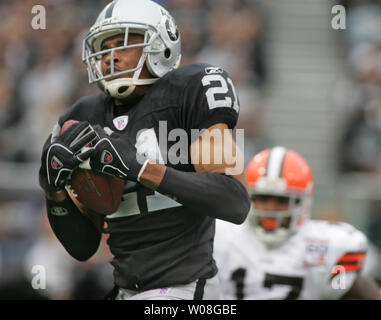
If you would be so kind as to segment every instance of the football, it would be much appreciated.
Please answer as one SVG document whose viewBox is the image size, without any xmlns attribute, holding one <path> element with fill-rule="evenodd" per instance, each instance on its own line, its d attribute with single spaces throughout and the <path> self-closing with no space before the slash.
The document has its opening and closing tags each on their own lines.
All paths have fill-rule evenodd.
<svg viewBox="0 0 381 320">
<path fill-rule="evenodd" d="M 88 170 L 77 168 L 72 174 L 72 176 L 67 185 L 67 190 L 81 203 L 87 208 L 100 214 L 106 215 L 114 213 L 118 208 L 122 198 L 125 183 L 123 179 L 96 172 L 92 170 Z"/>
<path fill-rule="evenodd" d="M 81 169 L 83 168 L 76 168 L 72 174 L 71 178 L 67 184 L 67 191 L 87 208 L 100 214 L 106 215 L 114 213 L 117 210 L 122 199 L 125 183 L 126 182 L 122 179 L 91 170 Z M 61 134 L 72 125 L 79 121 L 74 120 L 68 120 L 62 125 Z"/>
</svg>

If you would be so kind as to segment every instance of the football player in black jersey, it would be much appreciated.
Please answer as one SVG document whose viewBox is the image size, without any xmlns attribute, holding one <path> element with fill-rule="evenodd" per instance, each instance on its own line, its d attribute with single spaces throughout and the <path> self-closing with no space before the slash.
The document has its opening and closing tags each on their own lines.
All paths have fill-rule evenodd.
<svg viewBox="0 0 381 320">
<path fill-rule="evenodd" d="M 236 126 L 239 109 L 239 102 L 231 79 L 223 69 L 206 64 L 194 64 L 179 68 L 180 58 L 180 36 L 174 20 L 164 8 L 149 0 L 115 0 L 104 8 L 83 43 L 83 59 L 88 69 L 90 83 L 97 83 L 101 89 L 100 93 L 80 99 L 61 117 L 44 145 L 39 178 L 46 195 L 49 222 L 55 234 L 70 255 L 81 261 L 89 259 L 98 249 L 102 232 L 109 234 L 108 244 L 113 255 L 115 291 L 117 299 L 218 299 L 208 289 L 215 285 L 217 269 L 213 256 L 213 243 L 216 218 L 239 224 L 245 220 L 250 208 L 246 177 L 243 171 L 243 159 L 238 151 L 234 156 L 227 150 L 236 149 L 230 130 Z M 122 202 L 115 213 L 105 216 L 93 213 L 69 195 L 67 185 L 71 172 L 79 166 L 86 167 L 122 178 L 126 181 Z M 68 119 L 79 121 L 60 135 L 61 128 Z M 211 129 L 223 138 L 210 138 Z"/>
</svg>

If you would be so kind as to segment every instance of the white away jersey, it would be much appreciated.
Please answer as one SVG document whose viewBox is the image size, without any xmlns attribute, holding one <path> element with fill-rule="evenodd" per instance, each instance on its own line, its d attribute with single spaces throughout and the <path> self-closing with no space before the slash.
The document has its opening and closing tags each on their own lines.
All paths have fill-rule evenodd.
<svg viewBox="0 0 381 320">
<path fill-rule="evenodd" d="M 346 223 L 333 223 L 326 221 L 310 220 L 294 235 L 286 242 L 279 247 L 267 248 L 256 236 L 250 225 L 248 220 L 242 225 L 235 225 L 217 219 L 214 257 L 217 263 L 223 299 L 245 299 L 249 300 L 270 299 L 339 299 L 350 289 L 362 269 L 367 247 L 367 240 L 363 233 Z"/>
</svg>

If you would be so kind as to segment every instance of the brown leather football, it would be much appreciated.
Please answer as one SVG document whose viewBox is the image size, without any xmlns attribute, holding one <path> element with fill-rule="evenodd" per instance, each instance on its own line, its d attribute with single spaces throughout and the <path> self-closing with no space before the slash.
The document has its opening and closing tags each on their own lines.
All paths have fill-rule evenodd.
<svg viewBox="0 0 381 320">
<path fill-rule="evenodd" d="M 122 179 L 108 175 L 96 172 L 92 170 L 88 170 L 77 168 L 72 174 L 72 176 L 67 185 L 69 192 L 80 202 L 86 207 L 100 214 L 108 215 L 114 213 L 118 208 L 122 198 L 124 189 L 125 181 Z"/>
</svg>

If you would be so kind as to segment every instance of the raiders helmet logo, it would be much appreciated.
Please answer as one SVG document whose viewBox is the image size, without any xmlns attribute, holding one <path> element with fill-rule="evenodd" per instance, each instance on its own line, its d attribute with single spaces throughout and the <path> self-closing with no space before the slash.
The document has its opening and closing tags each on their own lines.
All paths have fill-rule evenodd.
<svg viewBox="0 0 381 320">
<path fill-rule="evenodd" d="M 174 41 L 178 40 L 179 36 L 179 32 L 176 25 L 175 25 L 174 21 L 170 18 L 168 18 L 166 22 L 166 26 L 167 32 L 169 36 L 169 38 L 173 41 Z"/>
<path fill-rule="evenodd" d="M 113 160 L 112 154 L 109 151 L 105 150 L 102 153 L 101 159 L 101 163 L 104 164 L 108 164 L 112 162 Z"/>
<path fill-rule="evenodd" d="M 163 16 L 167 17 L 166 18 L 165 24 L 168 35 L 171 41 L 177 41 L 179 38 L 179 32 L 177 27 L 172 17 L 168 13 L 163 10 L 161 10 Z"/>
</svg>

